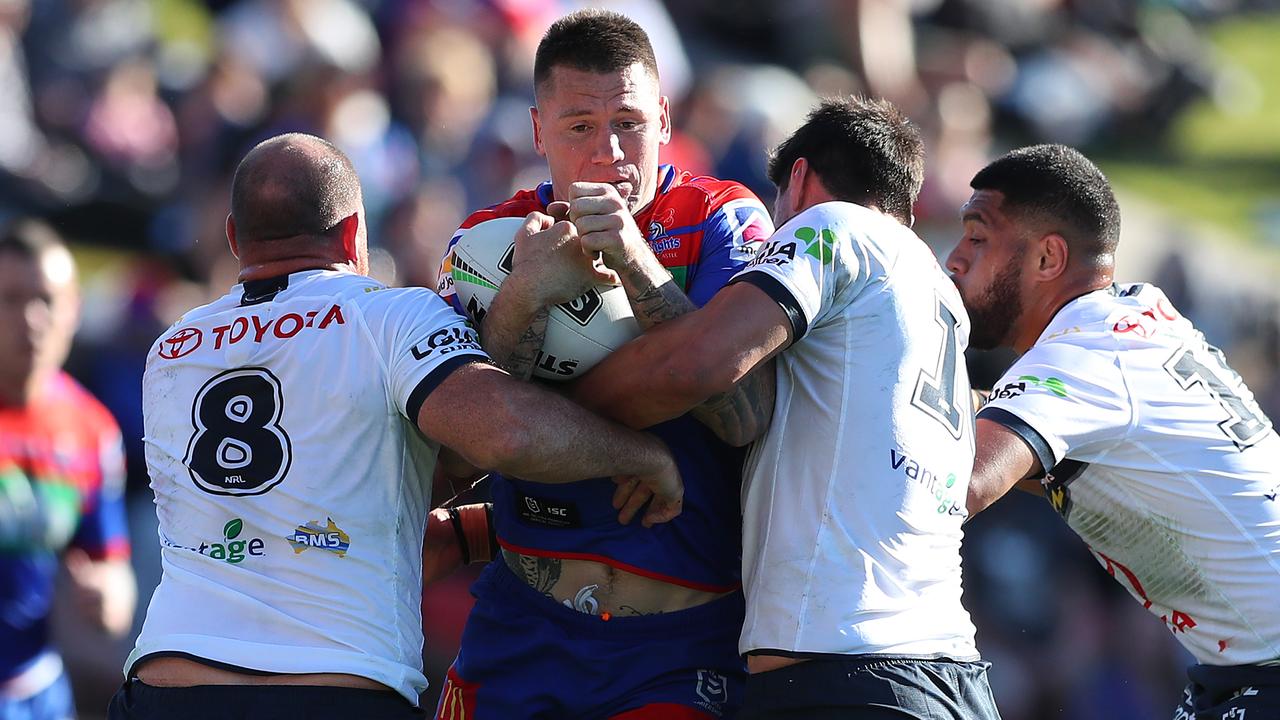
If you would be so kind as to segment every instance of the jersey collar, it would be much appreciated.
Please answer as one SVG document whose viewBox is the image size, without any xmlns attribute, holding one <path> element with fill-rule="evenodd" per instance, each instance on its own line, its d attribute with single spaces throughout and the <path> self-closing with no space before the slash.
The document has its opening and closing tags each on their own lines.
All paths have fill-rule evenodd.
<svg viewBox="0 0 1280 720">
<path fill-rule="evenodd" d="M 677 173 L 675 167 L 669 164 L 663 164 L 658 167 L 659 184 L 655 196 L 666 193 L 674 183 Z M 538 201 L 544 208 L 554 201 L 555 197 L 552 182 L 548 180 L 539 184 L 535 189 L 535 195 Z M 648 209 L 648 205 L 634 213 L 638 215 Z"/>
</svg>

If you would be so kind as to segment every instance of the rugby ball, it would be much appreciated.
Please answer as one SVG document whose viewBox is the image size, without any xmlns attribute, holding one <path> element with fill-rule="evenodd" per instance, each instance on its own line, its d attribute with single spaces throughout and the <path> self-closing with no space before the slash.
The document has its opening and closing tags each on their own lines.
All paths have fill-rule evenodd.
<svg viewBox="0 0 1280 720">
<path fill-rule="evenodd" d="M 545 341 L 533 371 L 534 376 L 551 380 L 568 380 L 584 373 L 615 349 L 641 333 L 633 314 L 625 290 L 617 286 L 599 285 L 572 301 L 552 308 L 549 313 Z M 514 260 L 514 237 L 525 218 L 510 217 L 489 220 L 462 231 L 450 254 L 450 274 L 456 294 L 474 322 L 479 326 L 499 288 L 512 269 Z"/>
</svg>

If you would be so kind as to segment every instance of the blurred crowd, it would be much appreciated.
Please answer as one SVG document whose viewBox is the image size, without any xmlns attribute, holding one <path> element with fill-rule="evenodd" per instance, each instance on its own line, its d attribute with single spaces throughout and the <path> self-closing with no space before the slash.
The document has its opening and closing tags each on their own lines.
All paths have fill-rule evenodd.
<svg viewBox="0 0 1280 720">
<path fill-rule="evenodd" d="M 1204 41 L 1204 27 L 1223 16 L 1280 9 L 1275 0 L 733 0 L 132 0 L 0 0 L 0 219 L 40 215 L 76 244 L 85 267 L 86 315 L 70 369 L 114 411 L 128 440 L 133 535 L 143 602 L 160 571 L 141 445 L 140 379 L 148 345 L 183 310 L 222 293 L 236 278 L 223 235 L 231 173 L 238 159 L 259 140 L 282 131 L 305 131 L 330 139 L 353 159 L 363 183 L 376 275 L 389 283 L 433 286 L 442 248 L 465 215 L 545 178 L 545 164 L 533 151 L 529 119 L 533 49 L 549 22 L 587 4 L 620 10 L 640 22 L 653 39 L 676 130 L 663 161 L 745 183 L 771 203 L 764 151 L 795 127 L 819 95 L 865 93 L 893 99 L 924 128 L 928 141 L 928 174 L 917 214 L 921 234 L 943 255 L 958 235 L 957 210 L 969 194 L 968 180 L 989 158 L 1012 146 L 1034 141 L 1064 142 L 1086 149 L 1129 142 L 1156 143 L 1181 110 L 1203 96 L 1220 100 L 1231 75 Z M 1043 501 L 1021 496 L 1006 500 L 969 526 L 965 591 L 1006 720 L 1056 718 L 1167 718 L 1181 694 L 1183 655 L 1166 631 L 1111 582 Z M 1182 252 L 1161 250 L 1151 278 L 1228 352 L 1273 418 L 1280 417 L 1280 333 L 1274 294 L 1217 297 L 1198 284 Z M 469 605 L 462 574 L 426 595 L 428 677 L 438 686 Z M 975 381 L 990 381 L 1009 358 L 975 358 Z M 106 705 L 88 680 L 86 715 Z M 119 681 L 109 656 L 98 686 Z"/>
</svg>

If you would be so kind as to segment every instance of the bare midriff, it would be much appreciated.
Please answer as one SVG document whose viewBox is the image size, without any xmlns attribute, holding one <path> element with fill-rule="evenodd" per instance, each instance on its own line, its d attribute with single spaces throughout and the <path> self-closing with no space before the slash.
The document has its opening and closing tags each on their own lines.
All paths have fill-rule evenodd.
<svg viewBox="0 0 1280 720">
<path fill-rule="evenodd" d="M 776 655 L 760 654 L 752 654 L 747 657 L 748 670 L 751 674 L 766 672 L 779 669 L 800 663 L 805 662 L 806 658 L 795 658 Z"/>
<path fill-rule="evenodd" d="M 531 587 L 551 600 L 591 615 L 618 617 L 637 616 L 673 612 L 698 606 L 729 594 L 686 587 L 622 570 L 601 562 L 527 555 L 503 548 L 502 557 L 513 573 Z"/>
</svg>

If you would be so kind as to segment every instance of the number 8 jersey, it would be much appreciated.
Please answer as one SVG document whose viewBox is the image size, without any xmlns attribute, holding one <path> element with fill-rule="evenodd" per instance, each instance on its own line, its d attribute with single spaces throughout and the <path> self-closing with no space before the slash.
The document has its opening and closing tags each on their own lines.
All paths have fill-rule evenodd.
<svg viewBox="0 0 1280 720">
<path fill-rule="evenodd" d="M 1003 424 L 1026 440 L 1048 472 L 1042 482 L 1052 504 L 1089 546 L 1104 568 L 1165 624 L 1201 663 L 1212 665 L 1256 664 L 1280 660 L 1280 499 L 1280 439 L 1240 378 L 1155 286 L 1139 284 L 1093 291 L 1063 306 L 1035 343 L 1000 380 L 978 417 Z"/>
<path fill-rule="evenodd" d="M 157 504 L 163 573 L 126 672 L 147 655 L 180 653 L 238 668 L 275 673 L 346 673 L 374 679 L 402 693 L 414 706 L 427 683 L 421 669 L 421 548 L 437 447 L 423 438 L 415 426 L 418 412 L 429 393 L 458 365 L 485 359 L 473 330 L 435 294 L 422 288 L 388 289 L 371 279 L 348 272 L 314 270 L 236 286 L 227 296 L 188 313 L 151 348 L 143 381 L 146 460 Z"/>
<path fill-rule="evenodd" d="M 749 455 L 744 484 L 744 583 L 748 608 L 739 650 L 778 650 L 794 654 L 881 654 L 975 660 L 974 628 L 961 603 L 961 545 L 966 493 L 974 459 L 973 419 L 964 353 L 970 328 L 958 291 L 927 246 L 906 227 L 885 215 L 851 203 L 827 202 L 808 208 L 780 228 L 734 282 L 750 282 L 771 295 L 793 320 L 792 344 L 778 356 L 776 403 L 771 426 Z"/>
</svg>

